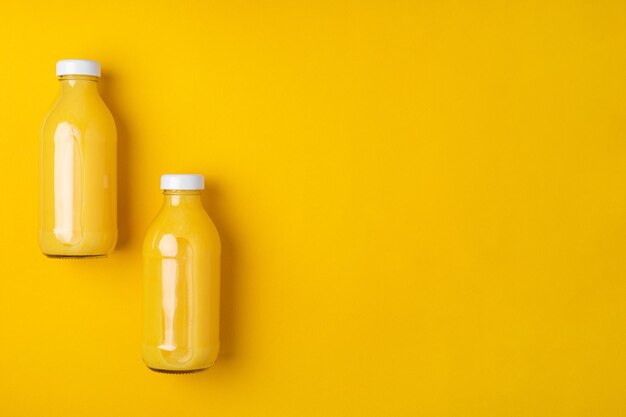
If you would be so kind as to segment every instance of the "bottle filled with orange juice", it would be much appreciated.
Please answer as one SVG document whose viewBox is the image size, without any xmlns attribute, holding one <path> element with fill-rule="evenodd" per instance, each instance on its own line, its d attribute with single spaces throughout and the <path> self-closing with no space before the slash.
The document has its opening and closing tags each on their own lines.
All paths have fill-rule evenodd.
<svg viewBox="0 0 626 417">
<path fill-rule="evenodd" d="M 117 138 L 114 119 L 99 94 L 97 84 L 100 77 L 100 64 L 94 61 L 84 60 L 62 60 L 57 63 L 56 74 L 60 84 L 60 94 L 53 108 L 48 114 L 42 127 L 41 150 L 41 179 L 40 248 L 45 255 L 52 257 L 103 257 L 113 251 L 117 240 L 117 227 L 116 160 Z"/>
<path fill-rule="evenodd" d="M 144 275 L 143 286 L 143 360 L 151 370 L 173 373 L 193 372 L 209 368 L 217 358 L 219 346 L 220 240 L 216 228 L 201 204 L 201 192 L 204 188 L 204 178 L 200 175 L 162 175 L 161 182 L 164 198 L 161 210 L 149 228 L 143 244 Z"/>
</svg>

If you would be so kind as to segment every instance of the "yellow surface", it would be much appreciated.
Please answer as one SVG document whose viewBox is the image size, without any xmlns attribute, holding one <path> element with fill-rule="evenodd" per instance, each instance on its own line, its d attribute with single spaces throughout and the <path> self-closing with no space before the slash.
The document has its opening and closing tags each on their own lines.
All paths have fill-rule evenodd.
<svg viewBox="0 0 626 417">
<path fill-rule="evenodd" d="M 0 288 L 0 406 L 3 416 L 611 416 L 626 415 L 626 8 L 620 1 L 316 2 L 110 1 L 96 2 L 12 2 L 3 4 L 0 48 L 2 177 Z M 160 204 L 159 175 L 165 172 L 201 172 L 210 184 L 205 203 L 223 239 L 222 348 L 218 362 L 206 373 L 180 377 L 152 373 L 141 363 L 141 241 Z M 67 262 L 43 258 L 37 246 L 39 127 L 58 90 L 53 62 L 66 56 L 99 59 L 103 66 L 102 90 L 119 126 L 119 245 L 107 260 Z"/>
<path fill-rule="evenodd" d="M 172 371 L 195 371 L 208 368 L 214 364 L 219 351 L 220 281 L 220 240 L 214 225 L 203 208 L 200 191 L 166 191 L 162 207 L 147 231 L 143 245 L 143 318 L 142 356 L 145 364 L 152 369 Z"/>
<path fill-rule="evenodd" d="M 59 92 L 57 101 L 46 117 L 42 127 L 41 150 L 41 174 L 40 248 L 44 254 L 56 256 L 97 256 L 109 254 L 114 248 L 118 235 L 116 201 L 117 195 L 116 164 L 117 144 L 116 128 L 111 114 L 98 93 L 98 78 L 79 75 L 65 75 L 59 81 Z"/>
</svg>

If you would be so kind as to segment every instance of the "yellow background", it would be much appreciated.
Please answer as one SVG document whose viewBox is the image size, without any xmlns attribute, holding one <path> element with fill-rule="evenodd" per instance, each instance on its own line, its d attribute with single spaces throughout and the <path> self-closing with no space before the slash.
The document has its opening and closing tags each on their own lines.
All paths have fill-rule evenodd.
<svg viewBox="0 0 626 417">
<path fill-rule="evenodd" d="M 626 4 L 618 1 L 469 1 L 465 2 L 339 1 L 123 1 L 3 2 L 0 30 L 0 176 L 3 181 L 0 214 L 0 416 L 626 416 Z M 158 375 L 147 370 L 140 360 L 141 244 L 145 229 L 160 207 L 159 175 L 168 172 L 200 172 L 207 178 L 206 206 L 223 237 L 222 354 L 210 372 L 187 376 Z M 78 262 L 44 259 L 37 246 L 39 125 L 59 90 L 53 71 L 56 59 L 92 58 L 102 62 L 101 92 L 119 124 L 119 248 L 109 259 Z"/>
</svg>

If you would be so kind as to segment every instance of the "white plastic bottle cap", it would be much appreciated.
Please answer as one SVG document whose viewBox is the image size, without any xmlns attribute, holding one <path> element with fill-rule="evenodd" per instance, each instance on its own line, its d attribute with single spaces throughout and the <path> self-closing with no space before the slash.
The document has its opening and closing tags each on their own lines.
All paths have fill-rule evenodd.
<svg viewBox="0 0 626 417">
<path fill-rule="evenodd" d="M 67 59 L 56 62 L 56 76 L 69 75 L 83 75 L 99 77 L 101 76 L 101 68 L 99 63 L 95 61 L 89 60 Z"/>
<path fill-rule="evenodd" d="M 194 174 L 166 174 L 161 176 L 161 190 L 204 190 L 204 178 L 202 175 Z"/>
</svg>

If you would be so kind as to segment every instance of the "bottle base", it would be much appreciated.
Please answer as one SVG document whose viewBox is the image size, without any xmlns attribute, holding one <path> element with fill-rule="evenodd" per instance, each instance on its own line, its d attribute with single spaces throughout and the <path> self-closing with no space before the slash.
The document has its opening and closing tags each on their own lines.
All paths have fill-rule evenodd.
<svg viewBox="0 0 626 417">
<path fill-rule="evenodd" d="M 49 258 L 56 259 L 94 259 L 105 258 L 109 255 L 105 254 L 85 255 L 62 255 L 48 254 L 44 253 L 45 256 Z"/>
<path fill-rule="evenodd" d="M 191 374 L 203 372 L 207 370 L 214 365 L 212 364 L 204 368 L 189 370 L 178 370 L 160 369 L 147 366 L 149 370 L 159 373 L 168 374 Z"/>
</svg>

